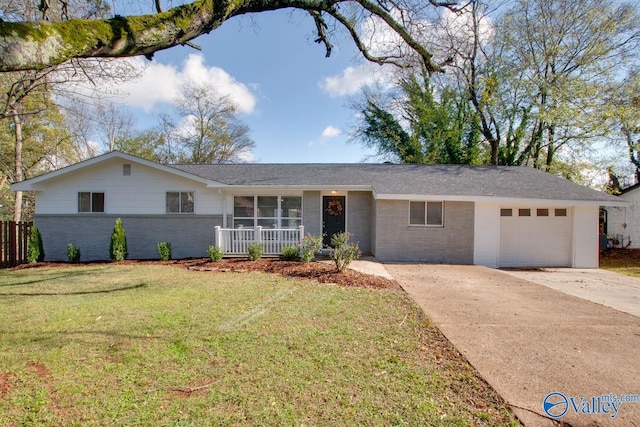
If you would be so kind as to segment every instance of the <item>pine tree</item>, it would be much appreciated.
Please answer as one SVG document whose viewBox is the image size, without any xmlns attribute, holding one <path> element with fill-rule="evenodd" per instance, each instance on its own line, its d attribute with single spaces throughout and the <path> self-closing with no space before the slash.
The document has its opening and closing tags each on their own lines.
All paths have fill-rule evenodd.
<svg viewBox="0 0 640 427">
<path fill-rule="evenodd" d="M 122 261 L 126 259 L 128 255 L 126 235 L 120 218 L 117 218 L 113 231 L 111 235 L 110 248 L 110 259 L 113 261 Z"/>
<path fill-rule="evenodd" d="M 34 263 L 43 261 L 45 257 L 45 253 L 43 248 L 43 244 L 41 235 L 36 225 L 33 225 L 29 231 L 29 235 L 27 249 L 27 259 L 29 263 Z"/>
</svg>

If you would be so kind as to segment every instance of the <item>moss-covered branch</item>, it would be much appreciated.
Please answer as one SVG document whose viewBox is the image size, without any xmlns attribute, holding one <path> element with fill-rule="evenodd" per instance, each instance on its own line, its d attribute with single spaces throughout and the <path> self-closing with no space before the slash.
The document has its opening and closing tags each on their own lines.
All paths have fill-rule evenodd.
<svg viewBox="0 0 640 427">
<path fill-rule="evenodd" d="M 105 57 L 122 57 L 142 55 L 149 57 L 157 51 L 188 43 L 192 39 L 215 29 L 228 19 L 238 15 L 288 8 L 295 8 L 313 12 L 312 16 L 318 17 L 320 12 L 326 12 L 335 17 L 338 4 L 346 0 L 198 0 L 157 14 L 120 17 L 104 20 L 72 20 L 54 23 L 46 21 L 32 22 L 0 22 L 0 72 L 44 69 L 74 58 Z M 435 68 L 430 62 L 430 54 L 421 47 L 398 22 L 394 21 L 386 11 L 368 0 L 355 0 L 359 5 L 370 13 L 377 15 L 423 57 L 429 70 Z M 357 33 L 356 24 L 346 19 L 338 20 L 352 35 Z M 321 40 L 330 47 L 328 39 L 320 33 Z M 369 60 L 364 45 L 358 46 Z"/>
</svg>

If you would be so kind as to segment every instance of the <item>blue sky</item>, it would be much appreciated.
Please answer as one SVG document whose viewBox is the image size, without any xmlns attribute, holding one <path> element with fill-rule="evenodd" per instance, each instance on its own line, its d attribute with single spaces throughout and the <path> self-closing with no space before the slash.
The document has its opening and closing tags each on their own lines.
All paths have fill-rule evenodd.
<svg viewBox="0 0 640 427">
<path fill-rule="evenodd" d="M 200 79 L 219 86 L 219 91 L 230 93 L 242 110 L 241 117 L 249 126 L 256 146 L 249 160 L 264 163 L 287 162 L 359 162 L 375 153 L 358 143 L 349 143 L 348 128 L 354 121 L 354 112 L 347 107 L 349 97 L 384 73 L 377 65 L 364 64 L 351 40 L 339 36 L 332 40 L 335 45 L 331 57 L 326 58 L 324 46 L 314 43 L 314 22 L 308 14 L 300 12 L 276 11 L 232 19 L 207 35 L 193 41 L 202 47 L 201 52 L 188 47 L 177 47 L 157 53 L 151 63 L 141 58 L 135 60 L 148 63 L 143 77 L 125 88 L 131 95 L 124 100 L 140 128 L 150 126 L 155 122 L 155 114 L 170 108 L 170 99 L 180 81 Z"/>
</svg>

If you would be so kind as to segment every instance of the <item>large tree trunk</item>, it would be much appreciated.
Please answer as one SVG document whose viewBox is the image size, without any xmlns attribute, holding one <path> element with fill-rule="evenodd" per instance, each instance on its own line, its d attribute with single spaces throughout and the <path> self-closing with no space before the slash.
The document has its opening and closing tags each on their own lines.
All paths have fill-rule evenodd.
<svg viewBox="0 0 640 427">
<path fill-rule="evenodd" d="M 15 107 L 11 109 L 12 118 L 14 123 L 15 151 L 14 149 L 15 159 L 15 163 L 14 182 L 19 182 L 23 180 L 22 149 L 23 138 L 22 129 L 22 118 Z M 15 191 L 14 214 L 14 221 L 18 222 L 21 221 L 22 213 L 23 191 Z"/>
</svg>

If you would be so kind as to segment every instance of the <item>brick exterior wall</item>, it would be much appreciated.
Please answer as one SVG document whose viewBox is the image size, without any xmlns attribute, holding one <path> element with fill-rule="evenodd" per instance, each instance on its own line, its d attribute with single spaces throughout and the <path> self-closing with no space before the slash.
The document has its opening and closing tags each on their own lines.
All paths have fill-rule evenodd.
<svg viewBox="0 0 640 427">
<path fill-rule="evenodd" d="M 371 253 L 372 212 L 373 198 L 371 192 L 363 191 L 353 191 L 348 193 L 347 198 L 347 231 L 352 234 L 351 241 L 359 243 L 360 250 L 363 254 L 367 254 Z"/>
<path fill-rule="evenodd" d="M 68 244 L 72 243 L 80 248 L 82 261 L 109 260 L 109 247 L 111 234 L 117 217 L 121 217 L 126 233 L 129 259 L 159 259 L 157 243 L 165 241 L 172 244 L 172 258 L 206 257 L 208 247 L 215 244 L 214 226 L 222 226 L 222 216 L 186 215 L 164 216 L 123 215 L 36 215 L 34 220 L 41 232 L 47 261 L 67 261 L 66 249 Z"/>
<path fill-rule="evenodd" d="M 474 202 L 445 202 L 444 213 L 444 227 L 423 227 L 409 226 L 409 201 L 377 200 L 375 204 L 375 237 L 374 254 L 377 259 L 383 261 L 420 262 L 459 264 L 472 264 L 474 249 Z"/>
</svg>

